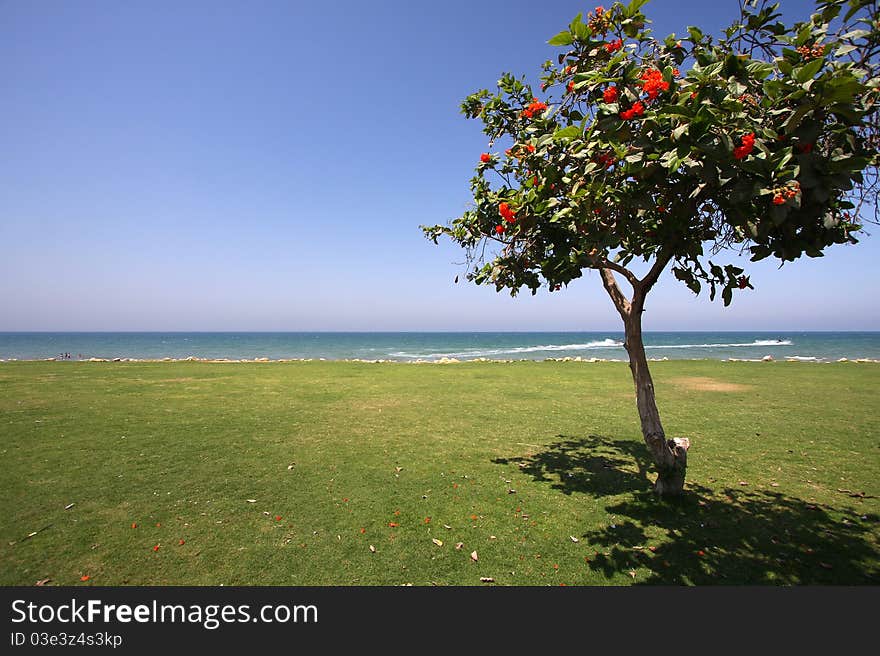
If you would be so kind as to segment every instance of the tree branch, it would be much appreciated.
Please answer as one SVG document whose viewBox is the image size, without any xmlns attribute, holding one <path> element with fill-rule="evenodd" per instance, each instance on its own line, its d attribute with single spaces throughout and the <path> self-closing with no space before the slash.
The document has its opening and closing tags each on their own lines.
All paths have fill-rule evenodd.
<svg viewBox="0 0 880 656">
<path fill-rule="evenodd" d="M 599 269 L 603 284 L 607 292 L 613 301 L 616 308 L 625 322 L 631 311 L 631 306 L 629 302 L 621 291 L 613 274 L 611 269 L 606 267 Z"/>
<path fill-rule="evenodd" d="M 631 271 L 620 265 L 610 261 L 606 258 L 592 258 L 595 265 L 593 268 L 597 268 L 601 271 L 605 269 L 609 269 L 622 275 L 630 284 L 633 288 L 635 290 L 640 283 L 638 279 Z"/>
<path fill-rule="evenodd" d="M 637 291 L 644 297 L 657 281 L 662 272 L 671 259 L 671 255 L 666 251 L 662 250 L 658 253 L 657 258 L 648 273 L 638 283 Z"/>
</svg>

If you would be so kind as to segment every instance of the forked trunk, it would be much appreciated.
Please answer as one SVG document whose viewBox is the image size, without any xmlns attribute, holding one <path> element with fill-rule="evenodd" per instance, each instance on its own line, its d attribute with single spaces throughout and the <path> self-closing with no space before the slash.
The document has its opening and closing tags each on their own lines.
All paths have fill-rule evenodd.
<svg viewBox="0 0 880 656">
<path fill-rule="evenodd" d="M 642 339 L 640 304 L 634 304 L 624 318 L 625 328 L 625 343 L 636 392 L 636 401 L 644 439 L 650 451 L 658 471 L 658 476 L 654 485 L 654 490 L 658 495 L 670 496 L 682 494 L 684 488 L 689 440 L 685 438 L 666 439 L 655 400 L 655 394 Z"/>
</svg>

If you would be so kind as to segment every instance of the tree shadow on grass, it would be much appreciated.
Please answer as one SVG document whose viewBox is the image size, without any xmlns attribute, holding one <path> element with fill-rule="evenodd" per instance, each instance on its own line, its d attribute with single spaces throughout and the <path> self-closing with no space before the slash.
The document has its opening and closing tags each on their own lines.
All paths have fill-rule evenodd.
<svg viewBox="0 0 880 656">
<path fill-rule="evenodd" d="M 773 490 L 717 489 L 690 483 L 683 498 L 671 500 L 659 499 L 650 490 L 650 464 L 643 444 L 635 440 L 622 440 L 592 435 L 584 439 L 563 435 L 543 451 L 518 458 L 496 459 L 495 464 L 518 464 L 522 472 L 568 495 L 579 494 L 610 498 L 605 510 L 616 519 L 611 525 L 585 528 L 582 538 L 588 545 L 588 566 L 609 578 L 625 573 L 634 574 L 635 583 L 664 584 L 833 585 L 880 584 L 880 527 L 878 515 L 861 509 L 865 500 L 855 500 L 851 506 L 814 503 Z"/>
<path fill-rule="evenodd" d="M 559 435 L 560 440 L 548 446 L 546 450 L 536 454 L 531 453 L 523 457 L 493 459 L 494 464 L 517 464 L 522 472 L 531 476 L 537 481 L 551 482 L 552 487 L 568 495 L 575 493 L 586 493 L 596 496 L 616 495 L 626 492 L 639 492 L 651 487 L 647 479 L 650 463 L 636 453 L 638 443 L 592 435 L 586 438 L 577 438 Z"/>
</svg>

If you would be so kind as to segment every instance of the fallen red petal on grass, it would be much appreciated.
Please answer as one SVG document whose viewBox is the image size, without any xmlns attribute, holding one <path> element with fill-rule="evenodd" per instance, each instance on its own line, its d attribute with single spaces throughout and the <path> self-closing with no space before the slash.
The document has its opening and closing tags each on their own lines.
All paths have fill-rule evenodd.
<svg viewBox="0 0 880 656">
<path fill-rule="evenodd" d="M 425 524 L 429 524 L 431 521 L 431 517 L 425 517 L 424 522 Z"/>
<path fill-rule="evenodd" d="M 400 511 L 399 510 L 395 510 L 393 514 L 396 516 L 398 516 L 400 515 Z"/>
<path fill-rule="evenodd" d="M 649 546 L 648 549 L 652 552 L 656 552 L 656 546 Z"/>
<path fill-rule="evenodd" d="M 392 528 L 396 528 L 399 527 L 399 523 L 395 522 L 389 522 L 388 526 Z"/>
<path fill-rule="evenodd" d="M 157 527 L 161 527 L 161 523 L 157 523 L 156 526 Z"/>
<path fill-rule="evenodd" d="M 180 539 L 178 544 L 181 546 L 185 544 L 185 540 L 181 539 Z"/>
<path fill-rule="evenodd" d="M 558 564 L 554 564 L 553 566 L 554 570 L 558 570 L 559 569 L 559 565 Z"/>
<path fill-rule="evenodd" d="M 348 499 L 347 497 L 342 499 L 343 502 L 347 502 L 349 501 L 349 497 Z"/>
<path fill-rule="evenodd" d="M 156 552 L 160 549 L 160 545 L 156 544 L 152 549 L 155 553 Z"/>
<path fill-rule="evenodd" d="M 80 580 L 83 582 L 90 580 L 90 576 L 88 575 L 84 575 L 80 577 Z"/>
<path fill-rule="evenodd" d="M 366 530 L 366 529 L 362 527 L 361 529 L 360 527 L 360 532 L 361 534 L 365 534 Z"/>
<path fill-rule="evenodd" d="M 478 516 L 474 514 L 472 514 L 470 518 L 473 520 L 477 520 L 478 518 Z"/>
<path fill-rule="evenodd" d="M 701 557 L 704 556 L 705 556 L 705 552 L 703 550 L 699 550 L 698 552 L 697 550 L 697 555 Z"/>
<path fill-rule="evenodd" d="M 136 523 L 132 523 L 131 526 L 132 529 L 134 529 L 138 528 L 138 524 Z"/>
<path fill-rule="evenodd" d="M 279 515 L 276 515 L 275 518 L 276 521 L 281 521 L 282 519 L 283 518 Z"/>
</svg>

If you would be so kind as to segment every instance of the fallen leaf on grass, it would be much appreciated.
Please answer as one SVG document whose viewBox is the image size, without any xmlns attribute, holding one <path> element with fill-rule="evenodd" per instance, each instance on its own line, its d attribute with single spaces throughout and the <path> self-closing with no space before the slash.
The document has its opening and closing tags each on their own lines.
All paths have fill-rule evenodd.
<svg viewBox="0 0 880 656">
<path fill-rule="evenodd" d="M 749 484 L 745 481 L 739 481 L 738 485 L 745 486 Z"/>
<path fill-rule="evenodd" d="M 632 569 L 630 569 L 628 573 L 634 581 L 636 577 L 636 571 Z"/>
<path fill-rule="evenodd" d="M 296 463 L 292 463 L 287 466 L 287 470 L 292 470 L 295 466 Z"/>
<path fill-rule="evenodd" d="M 249 503 L 256 503 L 256 499 L 247 499 L 245 500 Z"/>
<path fill-rule="evenodd" d="M 88 575 L 84 575 L 80 577 L 80 580 L 83 582 L 89 581 L 91 577 Z"/>
<path fill-rule="evenodd" d="M 64 509 L 67 510 L 68 510 L 75 506 L 75 503 L 71 503 L 67 505 L 66 505 Z"/>
<path fill-rule="evenodd" d="M 570 536 L 570 540 L 574 543 L 578 543 L 579 541 L 579 539 L 574 536 Z"/>
<path fill-rule="evenodd" d="M 474 552 L 471 552 L 470 556 L 473 561 L 476 562 L 478 561 L 478 555 L 476 550 L 472 551 Z"/>
<path fill-rule="evenodd" d="M 508 494 L 516 494 L 516 490 L 514 489 L 510 489 L 510 487 L 507 491 Z"/>
<path fill-rule="evenodd" d="M 833 566 L 830 564 L 822 562 L 819 563 L 819 564 L 822 568 L 829 569 L 833 569 Z"/>
<path fill-rule="evenodd" d="M 369 545 L 369 549 L 372 553 L 376 553 L 376 549 L 375 546 L 371 545 Z"/>
<path fill-rule="evenodd" d="M 449 525 L 445 524 L 443 526 L 444 529 L 450 530 L 453 528 Z"/>
<path fill-rule="evenodd" d="M 34 584 L 39 587 L 40 587 L 44 586 L 52 580 L 50 578 L 46 578 L 44 579 L 39 580 Z"/>
<path fill-rule="evenodd" d="M 401 472 L 403 468 L 398 466 L 399 467 L 395 467 L 395 471 L 398 473 L 400 473 Z"/>
<path fill-rule="evenodd" d="M 775 487 L 779 487 L 779 483 L 774 482 L 770 484 L 772 485 L 770 486 Z"/>
<path fill-rule="evenodd" d="M 443 543 L 441 540 L 434 538 L 432 538 L 432 541 L 435 545 L 443 547 Z"/>
<path fill-rule="evenodd" d="M 480 582 L 487 583 L 494 583 L 495 579 L 491 577 L 480 577 Z"/>
<path fill-rule="evenodd" d="M 456 542 L 455 548 L 456 550 L 460 550 L 464 547 L 463 543 L 459 542 L 457 544 Z"/>
</svg>

